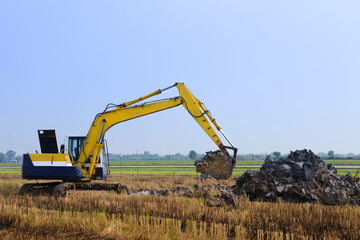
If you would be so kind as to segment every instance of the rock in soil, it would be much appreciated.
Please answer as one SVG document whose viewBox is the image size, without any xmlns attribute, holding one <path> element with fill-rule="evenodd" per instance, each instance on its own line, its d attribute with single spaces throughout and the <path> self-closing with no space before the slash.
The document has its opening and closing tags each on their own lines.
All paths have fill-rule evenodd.
<svg viewBox="0 0 360 240">
<path fill-rule="evenodd" d="M 246 171 L 243 175 L 236 179 L 236 185 L 233 186 L 233 192 L 238 195 L 246 194 L 250 200 L 267 201 L 279 201 L 303 203 L 318 202 L 328 205 L 338 205 L 351 204 L 360 205 L 360 190 L 359 185 L 351 174 L 343 175 L 338 175 L 336 168 L 330 164 L 326 164 L 320 157 L 316 155 L 310 150 L 299 150 L 290 153 L 287 158 L 282 158 L 276 161 L 272 160 L 270 156 L 266 158 L 264 163 L 259 171 L 250 170 Z"/>
<path fill-rule="evenodd" d="M 231 175 L 234 167 L 235 167 L 235 162 L 232 157 L 230 157 L 227 153 L 220 150 L 213 152 L 211 151 L 206 153 L 206 155 L 201 159 L 199 159 L 195 161 L 196 171 L 202 173 L 201 178 L 204 179 L 208 178 L 210 176 L 215 178 L 219 180 L 219 179 L 224 180 L 228 179 Z"/>
</svg>

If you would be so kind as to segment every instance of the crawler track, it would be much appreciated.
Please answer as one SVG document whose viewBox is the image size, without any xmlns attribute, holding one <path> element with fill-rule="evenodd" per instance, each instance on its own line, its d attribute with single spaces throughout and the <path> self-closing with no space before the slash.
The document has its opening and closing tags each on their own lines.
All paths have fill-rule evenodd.
<svg viewBox="0 0 360 240">
<path fill-rule="evenodd" d="M 130 193 L 129 189 L 125 186 L 120 184 L 112 183 L 104 183 L 82 182 L 51 182 L 47 183 L 29 183 L 22 186 L 20 190 L 20 194 L 26 194 L 41 195 L 45 194 L 52 195 L 56 197 L 66 197 L 68 190 L 89 190 L 114 191 L 118 193 L 124 193 L 122 192 Z"/>
</svg>

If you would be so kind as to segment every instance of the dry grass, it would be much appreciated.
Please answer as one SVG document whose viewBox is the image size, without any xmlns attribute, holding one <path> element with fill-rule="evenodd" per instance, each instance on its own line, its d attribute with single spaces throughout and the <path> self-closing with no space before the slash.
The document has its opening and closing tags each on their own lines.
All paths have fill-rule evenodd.
<svg viewBox="0 0 360 240">
<path fill-rule="evenodd" d="M 18 196 L 19 188 L 25 182 L 18 176 L 10 176 L 1 174 L 0 179 L 0 239 L 228 239 L 360 239 L 360 208 L 351 206 L 325 206 L 317 204 L 296 204 L 251 202 L 246 199 L 240 199 L 234 208 L 222 208 L 208 207 L 204 202 L 203 198 L 190 198 L 170 196 L 140 196 L 120 195 L 110 192 L 88 192 L 84 191 L 72 192 L 65 198 L 56 198 L 49 196 Z M 113 175 L 110 181 L 120 182 L 127 185 L 132 190 L 143 188 L 154 189 L 164 189 L 178 186 L 191 187 L 195 184 L 201 185 L 218 184 L 219 181 L 201 182 L 192 176 L 152 175 Z M 220 181 L 224 185 L 233 185 L 232 181 Z"/>
</svg>

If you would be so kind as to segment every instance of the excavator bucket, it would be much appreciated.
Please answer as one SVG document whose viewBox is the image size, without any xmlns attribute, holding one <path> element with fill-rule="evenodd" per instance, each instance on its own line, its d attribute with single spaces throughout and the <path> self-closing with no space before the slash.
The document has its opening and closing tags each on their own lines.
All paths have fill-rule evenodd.
<svg viewBox="0 0 360 240">
<path fill-rule="evenodd" d="M 232 174 L 232 172 L 235 166 L 235 162 L 234 158 L 230 157 L 228 153 L 220 150 L 213 152 L 211 151 L 206 153 L 206 155 L 202 158 L 195 161 L 196 171 L 202 173 L 202 177 L 207 178 L 205 177 L 211 176 L 219 180 L 225 180 L 229 178 Z"/>
</svg>

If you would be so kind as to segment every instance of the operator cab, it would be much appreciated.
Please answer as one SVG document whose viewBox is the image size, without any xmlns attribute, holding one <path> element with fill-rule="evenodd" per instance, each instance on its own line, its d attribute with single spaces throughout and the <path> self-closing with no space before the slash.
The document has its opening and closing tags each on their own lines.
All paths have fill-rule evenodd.
<svg viewBox="0 0 360 240">
<path fill-rule="evenodd" d="M 69 136 L 65 138 L 65 140 L 64 153 L 67 154 L 71 155 L 72 159 L 76 162 L 78 161 L 83 144 L 86 138 L 87 137 L 81 136 Z M 107 143 L 105 139 L 104 138 L 104 142 L 101 155 L 99 161 L 96 166 L 95 171 L 94 179 L 99 180 L 103 180 L 107 179 L 109 172 L 110 174 L 109 167 L 109 161 L 107 149 Z M 90 167 L 90 162 L 86 162 L 85 167 L 88 168 Z"/>
<path fill-rule="evenodd" d="M 65 147 L 65 149 L 69 149 L 73 159 L 75 160 L 73 161 L 77 161 L 79 157 L 81 148 L 84 142 L 86 137 L 81 136 L 75 137 L 77 136 L 69 136 L 68 139 L 69 140 L 64 142 L 68 142 L 68 148 Z"/>
</svg>

